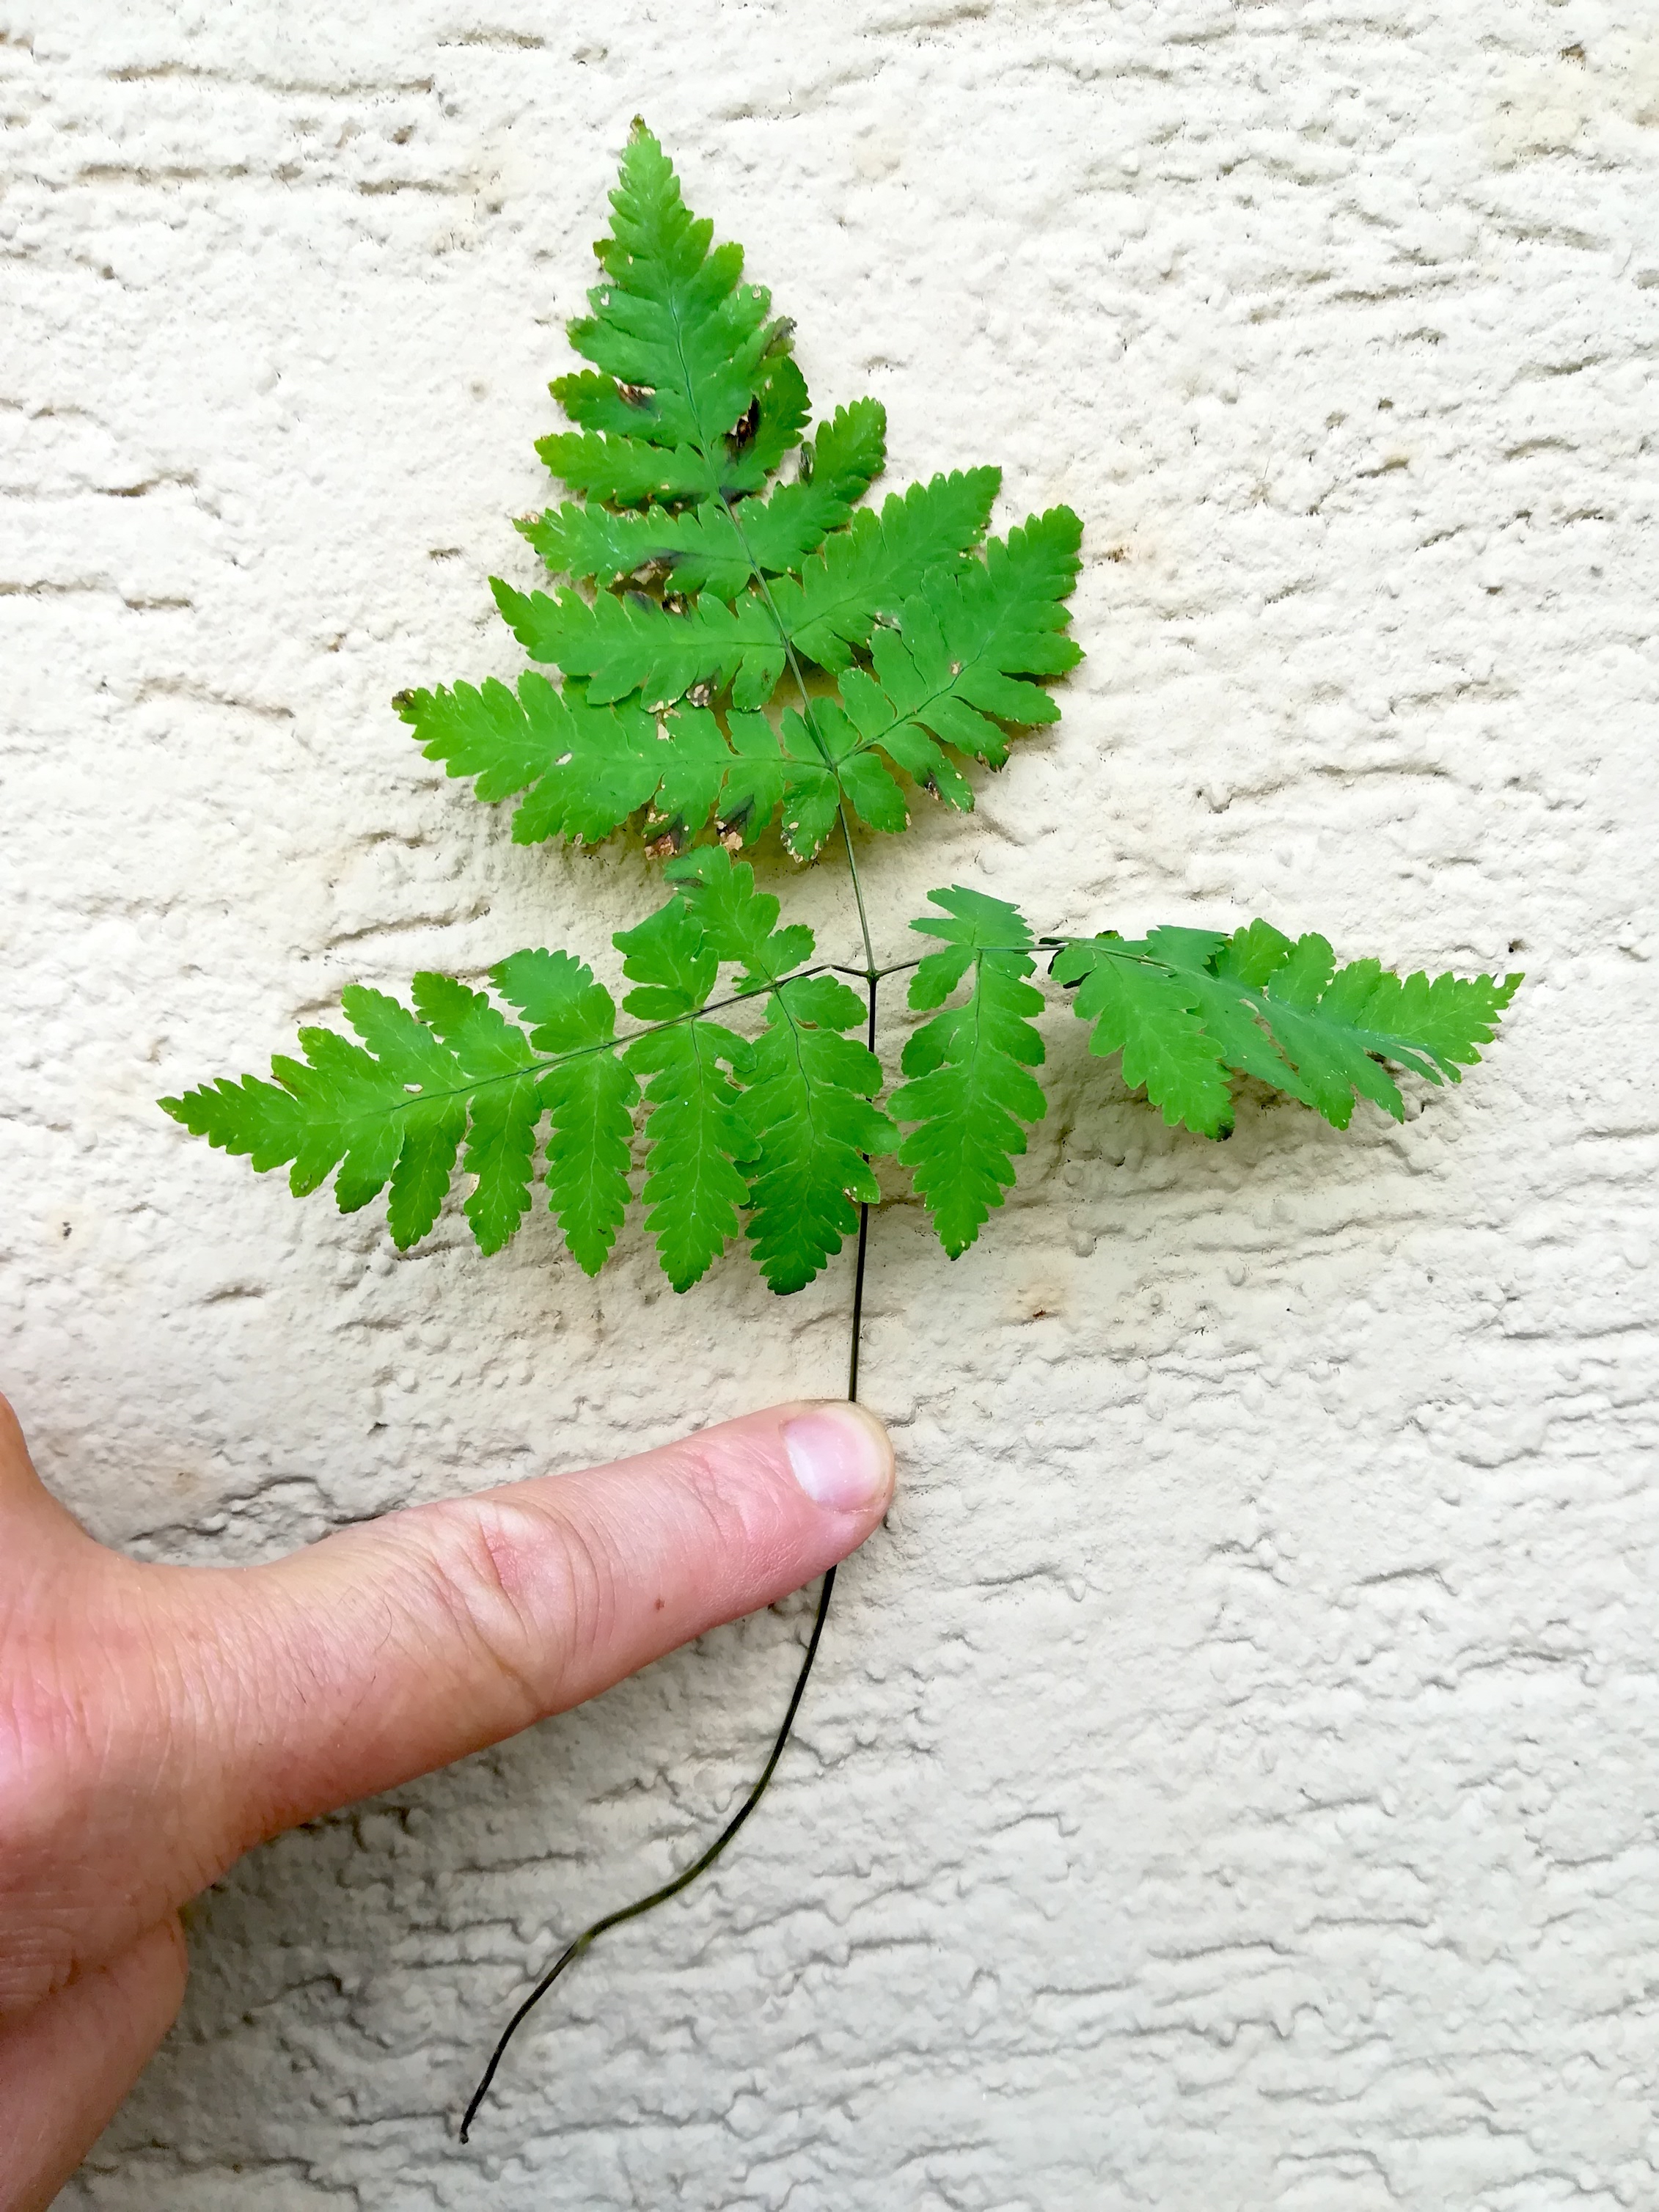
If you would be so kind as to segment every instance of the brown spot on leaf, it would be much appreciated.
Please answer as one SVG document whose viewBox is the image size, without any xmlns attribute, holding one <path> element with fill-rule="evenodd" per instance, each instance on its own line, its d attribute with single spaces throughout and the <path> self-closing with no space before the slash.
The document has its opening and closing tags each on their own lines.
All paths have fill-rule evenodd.
<svg viewBox="0 0 1659 2212">
<path fill-rule="evenodd" d="M 759 427 L 760 416 L 759 396 L 756 394 L 751 398 L 747 408 L 726 436 L 727 445 L 734 455 L 740 453 L 751 443 Z"/>
</svg>

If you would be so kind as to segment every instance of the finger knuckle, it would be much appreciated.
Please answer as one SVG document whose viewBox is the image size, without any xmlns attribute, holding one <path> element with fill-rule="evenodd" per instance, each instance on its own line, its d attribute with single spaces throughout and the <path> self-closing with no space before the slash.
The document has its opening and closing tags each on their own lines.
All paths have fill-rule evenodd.
<svg viewBox="0 0 1659 2212">
<path fill-rule="evenodd" d="M 500 1677 L 530 1718 L 555 1709 L 583 1650 L 602 1638 L 616 1610 L 617 1571 L 609 1547 L 582 1526 L 545 1505 L 485 1497 L 433 1508 L 427 1528 L 426 1565 L 428 1589 L 447 1628 Z"/>
</svg>

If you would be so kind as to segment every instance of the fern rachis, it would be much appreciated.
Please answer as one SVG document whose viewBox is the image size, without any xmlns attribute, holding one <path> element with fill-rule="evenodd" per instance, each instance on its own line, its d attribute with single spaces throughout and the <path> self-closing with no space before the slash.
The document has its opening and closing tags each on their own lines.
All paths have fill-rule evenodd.
<svg viewBox="0 0 1659 2212">
<path fill-rule="evenodd" d="M 493 582 L 498 608 L 536 667 L 517 680 L 406 690 L 393 702 L 426 753 L 489 804 L 514 799 L 514 839 L 599 843 L 626 827 L 666 860 L 664 902 L 613 941 L 628 988 L 621 1009 L 586 963 L 567 951 L 528 948 L 502 957 L 481 990 L 434 974 L 412 979 L 412 1008 L 379 991 L 348 989 L 341 1008 L 356 1039 L 315 1026 L 263 1077 L 216 1081 L 161 1103 L 179 1122 L 263 1171 L 286 1165 L 296 1195 L 333 1182 L 343 1212 L 386 1192 L 391 1236 L 403 1248 L 427 1235 L 459 1178 L 473 1237 L 489 1253 L 516 1235 L 539 1186 L 574 1263 L 597 1273 L 638 1203 L 674 1290 L 687 1291 L 741 1234 L 773 1290 L 798 1291 L 856 1235 L 848 1394 L 856 1396 L 865 1257 L 878 1158 L 909 1180 L 952 1259 L 967 1251 L 1012 1186 L 1029 1132 L 1042 1116 L 1044 988 L 1066 994 L 1091 1042 L 1170 1123 L 1214 1139 L 1231 1128 L 1233 1079 L 1247 1076 L 1346 1128 L 1358 1097 L 1404 1116 L 1390 1062 L 1430 1085 L 1458 1081 L 1490 1041 L 1520 978 L 1395 976 L 1370 959 L 1340 967 L 1322 936 L 1166 926 L 1139 939 L 1042 933 L 1011 904 L 962 885 L 936 890 L 913 927 L 931 949 L 879 964 L 854 864 L 854 828 L 903 832 L 917 792 L 971 810 L 970 763 L 1000 769 L 1019 733 L 1058 718 L 1050 685 L 1081 658 L 1067 629 L 1082 526 L 1064 506 L 988 538 L 1000 472 L 977 467 L 863 505 L 885 458 L 883 409 L 860 398 L 814 428 L 787 323 L 684 204 L 672 166 L 640 125 L 625 150 L 590 313 L 569 327 L 586 368 L 552 386 L 573 426 L 538 447 L 571 496 L 520 528 L 554 576 L 551 592 Z M 775 830 L 798 863 L 844 851 L 865 957 L 852 989 L 741 858 Z M 520 2008 L 507 2033 L 599 1933 L 676 1893 L 722 1850 L 758 1801 L 781 1753 L 823 1630 L 831 1581 L 773 1755 L 738 1816 L 681 1877 L 578 1936 Z M 879 985 L 902 970 L 918 1013 L 891 1094 L 877 1048 Z"/>
</svg>

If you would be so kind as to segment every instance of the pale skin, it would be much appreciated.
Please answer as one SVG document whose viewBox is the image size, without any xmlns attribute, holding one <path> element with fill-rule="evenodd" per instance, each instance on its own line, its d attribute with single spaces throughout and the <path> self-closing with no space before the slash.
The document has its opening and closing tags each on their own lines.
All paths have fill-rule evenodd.
<svg viewBox="0 0 1659 2212">
<path fill-rule="evenodd" d="M 12 1409 L 0 1398 L 0 2212 L 44 2212 L 114 2112 L 178 2013 L 186 1972 L 179 1909 L 259 1840 L 360 1797 L 399 1784 L 577 1704 L 702 1632 L 774 1601 L 846 1556 L 878 1524 L 892 1496 L 893 1455 L 879 1425 L 853 1407 L 803 1402 L 746 1417 L 612 1467 L 532 1480 L 356 1526 L 282 1561 L 253 1568 L 188 1569 L 137 1564 L 94 1541 L 36 1477 Z"/>
</svg>

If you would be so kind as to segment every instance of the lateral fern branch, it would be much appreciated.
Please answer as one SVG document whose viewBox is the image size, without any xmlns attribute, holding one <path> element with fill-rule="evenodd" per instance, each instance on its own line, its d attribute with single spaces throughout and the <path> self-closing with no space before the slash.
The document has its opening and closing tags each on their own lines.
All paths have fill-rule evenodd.
<svg viewBox="0 0 1659 2212">
<path fill-rule="evenodd" d="M 970 811 L 978 772 L 1001 770 L 1020 738 L 1059 720 L 1054 687 L 1082 659 L 1069 628 L 1083 525 L 1062 505 L 993 532 L 1000 471 L 973 466 L 873 499 L 887 458 L 884 410 L 862 397 L 815 421 L 789 323 L 685 199 L 657 139 L 637 122 L 624 152 L 588 312 L 568 327 L 580 366 L 550 387 L 569 424 L 538 444 L 560 494 L 518 527 L 546 571 L 545 586 L 494 578 L 495 604 L 530 662 L 518 677 L 407 689 L 392 703 L 425 754 L 489 805 L 513 801 L 512 839 L 593 847 L 624 833 L 664 864 L 665 900 L 611 940 L 621 977 L 607 985 L 576 952 L 535 946 L 507 954 L 478 982 L 422 972 L 410 1000 L 355 986 L 340 1000 L 351 1034 L 309 1025 L 265 1076 L 216 1079 L 161 1103 L 185 1127 L 307 1194 L 329 1182 L 346 1213 L 385 1194 L 391 1239 L 404 1249 L 428 1234 L 453 1196 L 482 1251 L 509 1243 L 541 1194 L 576 1265 L 597 1274 L 638 1206 L 672 1288 L 686 1291 L 740 1238 L 775 1291 L 801 1290 L 854 1238 L 848 1395 L 856 1397 L 872 1208 L 908 1184 L 951 1259 L 966 1253 L 1006 1198 L 1045 1104 L 1045 1016 L 1069 1004 L 1103 1058 L 1171 1125 L 1213 1140 L 1229 1133 L 1244 1078 L 1346 1129 L 1359 1098 L 1403 1118 L 1401 1080 L 1455 1084 L 1492 1041 L 1520 976 L 1395 975 L 1372 957 L 1340 963 L 1322 934 L 1166 925 L 1138 938 L 1050 934 L 981 887 L 939 887 L 911 926 L 929 949 L 881 964 L 859 874 L 859 838 L 905 832 L 921 799 Z M 822 857 L 843 848 L 864 965 L 829 959 L 764 883 Z M 518 2021 L 599 1933 L 675 1895 L 729 1844 L 770 1782 L 819 1644 L 830 1577 L 785 1723 L 750 1796 L 702 1858 L 662 1889 L 579 1936 L 514 2016 L 467 2114 L 469 2124 Z M 906 969 L 917 1014 L 890 1091 L 876 1024 L 879 981 Z"/>
</svg>

